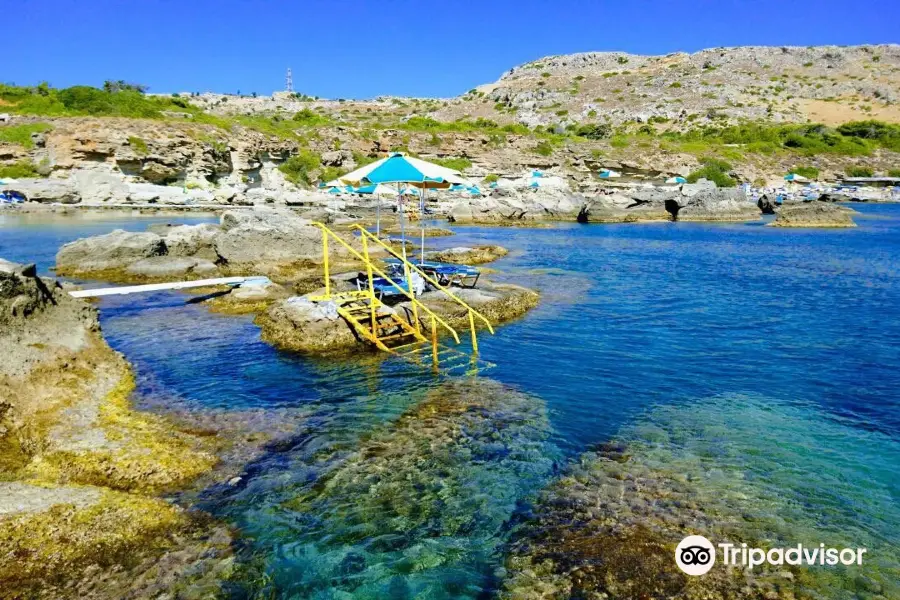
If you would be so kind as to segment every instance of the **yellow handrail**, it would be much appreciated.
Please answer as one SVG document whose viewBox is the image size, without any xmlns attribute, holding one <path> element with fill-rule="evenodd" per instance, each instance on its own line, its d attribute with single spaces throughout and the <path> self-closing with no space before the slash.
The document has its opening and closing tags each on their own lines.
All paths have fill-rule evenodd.
<svg viewBox="0 0 900 600">
<path fill-rule="evenodd" d="M 459 304 L 467 309 L 472 315 L 476 316 L 487 325 L 490 332 L 494 334 L 493 326 L 488 319 L 442 285 L 414 264 L 397 255 L 393 248 L 389 246 L 358 224 L 353 224 L 350 229 L 358 229 L 362 235 L 368 237 L 387 250 L 396 257 L 419 274 L 432 285 L 443 292 Z"/>
<path fill-rule="evenodd" d="M 445 328 L 450 332 L 457 344 L 461 343 L 460 342 L 457 332 L 439 316 L 426 306 L 417 300 L 412 292 L 394 281 L 370 261 L 368 257 L 361 254 L 349 245 L 334 232 L 322 223 L 316 222 L 311 223 L 320 228 L 323 232 L 323 248 L 327 248 L 327 238 L 329 234 L 338 242 L 364 263 L 369 270 L 369 280 L 371 283 L 371 272 L 373 271 L 386 280 L 410 299 L 413 305 L 421 308 Z M 325 255 L 325 265 L 326 291 L 330 289 L 327 254 Z M 409 284 L 409 278 L 407 278 L 407 284 Z"/>
</svg>

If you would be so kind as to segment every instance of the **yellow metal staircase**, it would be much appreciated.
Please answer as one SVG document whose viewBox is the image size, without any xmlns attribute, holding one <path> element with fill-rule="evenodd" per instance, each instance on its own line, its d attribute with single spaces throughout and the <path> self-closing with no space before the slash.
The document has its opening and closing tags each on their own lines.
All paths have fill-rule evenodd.
<svg viewBox="0 0 900 600">
<path fill-rule="evenodd" d="M 464 366 L 468 372 L 494 366 L 479 359 L 475 320 L 482 322 L 493 335 L 493 328 L 489 320 L 371 233 L 356 224 L 352 228 L 360 232 L 361 253 L 324 224 L 315 222 L 322 232 L 325 293 L 310 300 L 334 302 L 339 315 L 346 320 L 360 338 L 369 342 L 377 348 L 417 364 L 425 364 L 430 357 L 431 366 L 438 370 L 455 371 Z M 447 322 L 418 300 L 408 284 L 412 271 L 416 273 L 435 288 L 443 292 L 448 298 L 466 309 L 468 313 L 473 353 L 465 353 L 438 343 L 438 325 L 450 335 L 456 344 L 460 344 L 459 334 Z M 329 240 L 334 240 L 362 262 L 366 269 L 368 287 L 364 290 L 331 292 L 329 261 Z M 373 278 L 376 274 L 402 293 L 410 303 L 410 313 L 407 318 L 385 306 L 376 294 Z M 383 248 L 401 261 L 404 271 L 402 282 L 395 281 L 373 262 L 369 253 L 369 241 Z M 427 338 L 423 331 L 423 319 L 430 325 Z"/>
</svg>

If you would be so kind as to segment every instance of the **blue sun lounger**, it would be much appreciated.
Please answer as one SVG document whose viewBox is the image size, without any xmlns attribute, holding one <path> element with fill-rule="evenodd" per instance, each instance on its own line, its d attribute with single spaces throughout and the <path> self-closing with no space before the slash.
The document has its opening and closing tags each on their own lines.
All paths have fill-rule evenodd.
<svg viewBox="0 0 900 600">
<path fill-rule="evenodd" d="M 474 288 L 480 276 L 480 270 L 473 266 L 426 261 L 412 263 L 443 286 L 450 286 L 454 285 L 466 288 Z M 395 272 L 403 274 L 402 263 L 395 259 L 386 259 L 388 263 Z"/>
<path fill-rule="evenodd" d="M 402 297 L 406 297 L 405 291 L 409 289 L 408 285 L 405 278 L 401 276 L 395 276 L 395 273 L 391 273 L 391 277 L 398 285 L 395 286 L 386 279 L 381 277 L 373 277 L 372 282 L 375 295 L 379 300 L 388 300 Z M 367 287 L 367 277 L 361 272 L 357 278 L 357 288 L 362 291 Z"/>
</svg>

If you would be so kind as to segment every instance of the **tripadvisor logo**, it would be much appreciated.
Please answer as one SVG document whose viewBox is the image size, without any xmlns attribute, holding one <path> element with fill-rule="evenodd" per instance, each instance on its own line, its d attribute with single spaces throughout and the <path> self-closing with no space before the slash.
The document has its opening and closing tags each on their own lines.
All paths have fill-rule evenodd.
<svg viewBox="0 0 900 600">
<path fill-rule="evenodd" d="M 722 564 L 729 566 L 742 566 L 751 570 L 756 567 L 766 564 L 778 566 L 785 565 L 799 566 L 808 565 L 834 566 L 839 564 L 847 566 L 852 565 L 861 565 L 867 548 L 826 548 L 825 543 L 814 546 L 805 546 L 801 544 L 787 548 L 773 548 L 768 550 L 750 547 L 746 544 L 718 543 L 718 547 L 721 552 Z M 692 535 L 684 538 L 675 549 L 675 560 L 678 567 L 687 575 L 698 576 L 707 573 L 716 562 L 716 550 L 713 544 L 703 536 Z"/>
</svg>

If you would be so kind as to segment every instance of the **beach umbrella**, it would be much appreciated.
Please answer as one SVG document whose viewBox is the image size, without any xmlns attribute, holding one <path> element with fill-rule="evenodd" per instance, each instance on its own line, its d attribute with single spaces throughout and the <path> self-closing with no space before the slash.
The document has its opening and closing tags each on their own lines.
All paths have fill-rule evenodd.
<svg viewBox="0 0 900 600">
<path fill-rule="evenodd" d="M 788 182 L 804 183 L 809 182 L 809 179 L 803 176 L 794 173 L 790 173 L 784 176 L 784 180 Z"/>
<path fill-rule="evenodd" d="M 492 182 L 491 184 L 490 182 L 489 188 L 493 189 L 498 188 L 498 183 L 496 182 Z"/>
<path fill-rule="evenodd" d="M 539 188 L 540 186 L 538 182 L 536 181 L 532 181 L 529 186 L 529 187 L 534 188 Z"/>
<path fill-rule="evenodd" d="M 616 178 L 621 177 L 621 174 L 612 170 L 606 169 L 602 169 L 598 174 L 599 178 L 604 179 Z"/>
<path fill-rule="evenodd" d="M 468 185 L 469 183 L 459 171 L 451 169 L 409 156 L 403 153 L 395 152 L 386 157 L 339 177 L 340 181 L 354 185 L 381 184 L 393 184 L 397 186 L 398 202 L 402 202 L 401 186 L 428 189 L 447 189 L 456 184 Z M 377 214 L 376 235 L 380 235 L 380 205 L 377 206 Z M 403 233 L 402 209 L 401 212 L 401 236 Z M 422 237 L 424 246 L 424 222 L 423 224 Z"/>
<path fill-rule="evenodd" d="M 542 172 L 538 170 L 533 170 L 531 177 L 539 178 L 543 176 Z"/>
<path fill-rule="evenodd" d="M 674 177 L 672 177 L 666 180 L 665 183 L 670 184 L 683 184 L 688 182 L 685 178 L 678 176 Z"/>
<path fill-rule="evenodd" d="M 448 189 L 451 191 L 463 191 L 467 189 L 466 185 L 460 184 L 454 184 Z"/>
<path fill-rule="evenodd" d="M 355 189 L 355 192 L 361 194 L 367 194 L 379 196 L 393 196 L 397 192 L 388 186 L 381 184 L 370 184 Z"/>
<path fill-rule="evenodd" d="M 393 153 L 387 157 L 360 168 L 339 178 L 343 181 L 356 185 L 365 184 L 393 184 L 397 186 L 401 232 L 401 236 L 405 241 L 405 234 L 402 205 L 403 187 L 415 189 L 449 189 L 453 184 L 472 185 L 457 171 L 400 153 Z M 425 235 L 424 212 L 424 192 L 420 196 L 420 208 L 422 212 L 421 251 L 421 259 L 424 263 L 424 243 Z M 380 214 L 378 212 L 376 236 L 380 231 Z M 402 250 L 405 258 L 405 242 Z"/>
</svg>

